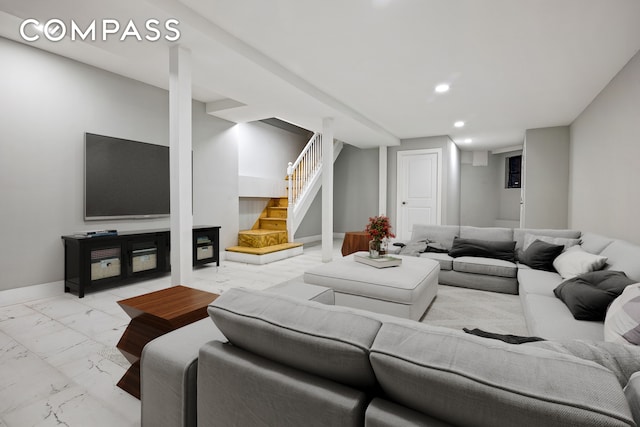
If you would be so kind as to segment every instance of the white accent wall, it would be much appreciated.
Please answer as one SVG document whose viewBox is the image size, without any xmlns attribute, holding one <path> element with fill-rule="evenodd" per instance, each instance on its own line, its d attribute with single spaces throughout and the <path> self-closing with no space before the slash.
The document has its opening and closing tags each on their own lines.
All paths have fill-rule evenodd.
<svg viewBox="0 0 640 427">
<path fill-rule="evenodd" d="M 640 189 L 640 97 L 640 53 L 637 53 L 578 117 L 571 125 L 570 156 L 569 227 L 577 229 L 590 231 L 612 237 L 620 238 L 640 244 Z"/>
<path fill-rule="evenodd" d="M 169 228 L 169 219 L 84 222 L 83 216 L 84 133 L 88 132 L 164 145 L 169 143 L 169 104 L 167 91 L 129 79 L 15 42 L 0 38 L 0 156 L 0 194 L 2 198 L 0 213 L 0 290 L 63 280 L 63 244 L 60 236 L 80 231 L 110 228 L 121 230 Z M 206 115 L 203 104 L 197 102 L 193 104 L 194 198 L 194 224 L 221 225 L 221 247 L 236 237 L 238 220 L 237 195 L 238 158 L 232 123 Z"/>
<path fill-rule="evenodd" d="M 300 154 L 308 141 L 307 137 L 261 122 L 252 122 L 237 124 L 238 138 L 238 172 L 240 176 L 240 197 L 280 197 L 286 195 L 286 180 L 288 162 L 294 162 Z"/>
</svg>

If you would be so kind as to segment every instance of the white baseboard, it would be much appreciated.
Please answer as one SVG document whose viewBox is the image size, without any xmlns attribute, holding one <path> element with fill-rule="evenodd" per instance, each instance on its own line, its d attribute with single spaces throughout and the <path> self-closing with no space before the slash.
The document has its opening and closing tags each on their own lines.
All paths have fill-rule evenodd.
<svg viewBox="0 0 640 427">
<path fill-rule="evenodd" d="M 295 238 L 294 241 L 296 243 L 301 243 L 305 244 L 314 242 L 321 241 L 321 235 L 313 235 L 315 236 L 310 236 L 298 238 Z"/>
<path fill-rule="evenodd" d="M 7 306 L 17 304 L 22 304 L 33 300 L 57 296 L 64 295 L 64 281 L 58 281 L 49 283 L 29 286 L 0 291 L 0 306 Z"/>
<path fill-rule="evenodd" d="M 315 235 L 313 236 L 312 236 L 297 238 L 294 241 L 297 243 L 304 243 L 302 244 L 310 243 L 319 242 L 323 239 L 321 235 Z M 333 233 L 333 238 L 336 239 L 344 239 L 345 233 Z"/>
</svg>

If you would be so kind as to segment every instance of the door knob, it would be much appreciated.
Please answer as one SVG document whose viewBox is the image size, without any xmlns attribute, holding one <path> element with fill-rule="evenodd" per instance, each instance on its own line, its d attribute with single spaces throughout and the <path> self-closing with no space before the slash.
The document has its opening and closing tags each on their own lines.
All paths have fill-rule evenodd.
<svg viewBox="0 0 640 427">
<path fill-rule="evenodd" d="M 402 205 L 406 205 L 406 201 L 404 201 L 403 200 Z"/>
</svg>

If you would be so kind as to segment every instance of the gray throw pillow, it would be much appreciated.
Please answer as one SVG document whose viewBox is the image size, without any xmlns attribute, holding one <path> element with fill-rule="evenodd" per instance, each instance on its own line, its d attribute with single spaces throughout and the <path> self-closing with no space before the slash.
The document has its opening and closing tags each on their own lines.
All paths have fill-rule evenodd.
<svg viewBox="0 0 640 427">
<path fill-rule="evenodd" d="M 466 239 L 455 237 L 453 243 L 452 248 L 449 252 L 449 255 L 453 257 L 470 256 L 491 258 L 514 262 L 515 260 L 515 256 L 514 252 L 516 241 L 490 241 L 471 239 Z"/>
<path fill-rule="evenodd" d="M 556 245 L 539 240 L 535 240 L 523 251 L 518 251 L 518 260 L 522 263 L 534 269 L 554 272 L 553 262 L 555 259 L 564 249 L 564 245 Z"/>
<path fill-rule="evenodd" d="M 628 278 L 624 272 L 605 270 L 600 270 L 582 274 L 563 282 L 554 289 L 554 293 L 556 297 L 562 300 L 577 320 L 589 320 L 604 321 L 607 308 L 612 301 L 621 294 L 626 286 L 635 283 L 632 279 Z"/>
</svg>

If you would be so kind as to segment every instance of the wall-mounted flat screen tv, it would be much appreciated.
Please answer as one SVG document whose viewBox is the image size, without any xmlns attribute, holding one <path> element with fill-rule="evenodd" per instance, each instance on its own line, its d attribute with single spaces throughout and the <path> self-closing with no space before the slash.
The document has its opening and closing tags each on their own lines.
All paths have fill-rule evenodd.
<svg viewBox="0 0 640 427">
<path fill-rule="evenodd" d="M 170 215 L 169 147 L 124 139 L 85 133 L 85 181 L 84 216 L 85 220 L 101 220 L 162 217 Z"/>
</svg>

